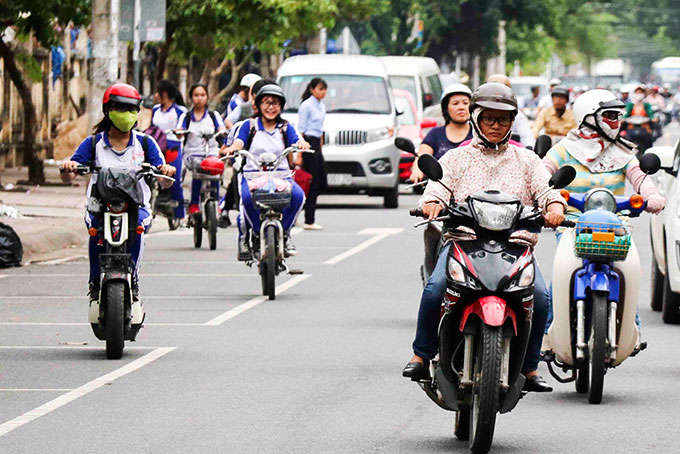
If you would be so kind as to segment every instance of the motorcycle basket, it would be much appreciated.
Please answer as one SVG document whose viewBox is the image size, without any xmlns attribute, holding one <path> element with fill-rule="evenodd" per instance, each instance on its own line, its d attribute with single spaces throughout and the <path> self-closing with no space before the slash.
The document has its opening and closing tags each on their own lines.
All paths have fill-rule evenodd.
<svg viewBox="0 0 680 454">
<path fill-rule="evenodd" d="M 593 261 L 620 261 L 625 260 L 631 245 L 631 240 L 632 226 L 616 223 L 584 222 L 577 222 L 575 230 L 574 245 L 575 256 Z"/>
<path fill-rule="evenodd" d="M 253 200 L 256 204 L 262 204 L 268 207 L 275 209 L 284 209 L 290 205 L 292 193 L 290 191 L 278 192 L 271 192 L 257 191 L 257 190 L 252 192 L 252 196 Z"/>
</svg>

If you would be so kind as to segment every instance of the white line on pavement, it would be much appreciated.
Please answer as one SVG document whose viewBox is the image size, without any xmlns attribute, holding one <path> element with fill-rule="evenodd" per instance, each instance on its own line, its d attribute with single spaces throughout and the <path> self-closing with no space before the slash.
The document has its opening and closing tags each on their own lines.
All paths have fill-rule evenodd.
<svg viewBox="0 0 680 454">
<path fill-rule="evenodd" d="M 84 385 L 66 393 L 42 405 L 0 425 L 0 437 L 1 437 L 14 430 L 54 411 L 65 405 L 98 389 L 103 386 L 109 384 L 115 380 L 135 371 L 174 350 L 177 347 L 163 347 L 156 349 L 140 358 L 129 363 L 122 367 L 89 382 Z"/>
<path fill-rule="evenodd" d="M 336 256 L 323 263 L 327 265 L 334 265 L 366 249 L 374 244 L 391 235 L 396 235 L 404 230 L 401 228 L 368 228 L 370 229 L 365 229 L 357 233 L 359 235 L 374 235 L 373 237 L 343 253 Z"/>
<path fill-rule="evenodd" d="M 248 301 L 220 315 L 205 323 L 206 326 L 215 326 L 220 325 L 226 321 L 246 311 L 267 300 L 268 296 L 259 296 Z M 311 275 L 298 275 L 283 283 L 276 287 L 275 291 L 277 295 L 291 288 L 301 282 L 311 277 Z"/>
<path fill-rule="evenodd" d="M 255 277 L 259 278 L 259 275 L 252 273 L 176 273 L 140 273 L 140 278 L 151 277 L 204 277 Z M 82 276 L 82 273 L 24 273 L 20 274 L 12 274 L 11 277 L 31 278 L 36 277 L 69 277 Z"/>
<path fill-rule="evenodd" d="M 0 349 L 101 349 L 101 347 L 84 345 L 65 345 L 43 346 L 36 346 L 24 345 L 22 346 L 0 346 Z M 157 349 L 162 347 L 129 346 L 125 349 L 134 350 L 152 350 Z"/>
<path fill-rule="evenodd" d="M 64 392 L 73 391 L 73 389 L 30 389 L 10 388 L 0 388 L 0 392 Z"/>
<path fill-rule="evenodd" d="M 36 262 L 32 262 L 32 263 L 40 265 L 55 265 L 60 264 L 78 259 L 85 258 L 87 258 L 87 255 L 81 255 L 83 254 L 79 255 L 76 255 L 58 259 L 43 261 Z"/>
</svg>

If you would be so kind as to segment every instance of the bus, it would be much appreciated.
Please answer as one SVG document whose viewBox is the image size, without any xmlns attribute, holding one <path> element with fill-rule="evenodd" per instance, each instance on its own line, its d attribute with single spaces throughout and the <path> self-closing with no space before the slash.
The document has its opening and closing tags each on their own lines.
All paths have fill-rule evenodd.
<svg viewBox="0 0 680 454">
<path fill-rule="evenodd" d="M 654 80 L 657 84 L 661 85 L 669 82 L 674 87 L 680 86 L 680 57 L 667 57 L 652 63 L 652 72 Z"/>
</svg>

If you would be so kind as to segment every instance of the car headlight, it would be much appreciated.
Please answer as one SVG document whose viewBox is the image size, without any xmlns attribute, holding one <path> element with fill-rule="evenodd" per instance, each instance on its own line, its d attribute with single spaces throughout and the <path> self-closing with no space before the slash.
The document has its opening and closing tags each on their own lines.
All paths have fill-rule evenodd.
<svg viewBox="0 0 680 454">
<path fill-rule="evenodd" d="M 617 211 L 617 206 L 615 197 L 608 189 L 597 189 L 590 192 L 586 197 L 584 205 L 584 211 L 597 210 L 604 210 L 616 213 Z"/>
<path fill-rule="evenodd" d="M 478 225 L 483 228 L 494 231 L 503 231 L 511 228 L 521 207 L 518 203 L 503 203 L 499 204 L 480 201 L 472 198 L 472 208 L 475 213 Z"/>
<path fill-rule="evenodd" d="M 378 128 L 376 129 L 368 130 L 366 138 L 367 142 L 373 142 L 388 139 L 394 135 L 394 128 Z"/>
</svg>

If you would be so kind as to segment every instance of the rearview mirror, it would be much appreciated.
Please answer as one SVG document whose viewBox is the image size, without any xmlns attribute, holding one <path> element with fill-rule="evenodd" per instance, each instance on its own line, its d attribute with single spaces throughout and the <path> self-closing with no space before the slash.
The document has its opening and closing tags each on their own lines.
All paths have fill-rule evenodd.
<svg viewBox="0 0 680 454">
<path fill-rule="evenodd" d="M 674 147 L 668 146 L 659 146 L 648 148 L 645 152 L 643 156 L 650 155 L 655 155 L 659 158 L 660 162 L 660 168 L 670 174 L 674 175 L 673 168 L 673 163 L 675 155 L 675 151 Z"/>
<path fill-rule="evenodd" d="M 443 176 L 443 171 L 441 166 L 439 162 L 432 155 L 428 154 L 422 154 L 418 159 L 418 166 L 421 171 L 431 180 L 436 181 L 440 181 Z"/>
<path fill-rule="evenodd" d="M 576 176 L 576 171 L 574 167 L 570 166 L 564 166 L 557 170 L 552 176 L 549 181 L 549 186 L 555 189 L 561 189 L 569 185 L 573 181 Z"/>
<path fill-rule="evenodd" d="M 415 147 L 412 141 L 406 138 L 400 137 L 399 137 L 395 139 L 395 145 L 398 149 L 415 155 Z"/>
<path fill-rule="evenodd" d="M 425 117 L 421 123 L 421 128 L 424 129 L 432 128 L 437 126 L 437 120 L 431 117 Z"/>
<path fill-rule="evenodd" d="M 550 149 L 552 146 L 552 139 L 547 135 L 540 135 L 537 139 L 534 149 L 535 153 L 542 159 Z"/>
<path fill-rule="evenodd" d="M 655 154 L 651 154 L 645 153 L 640 159 L 640 167 L 642 171 L 646 174 L 650 175 L 655 174 L 659 170 L 661 166 L 661 162 L 659 157 Z"/>
</svg>

